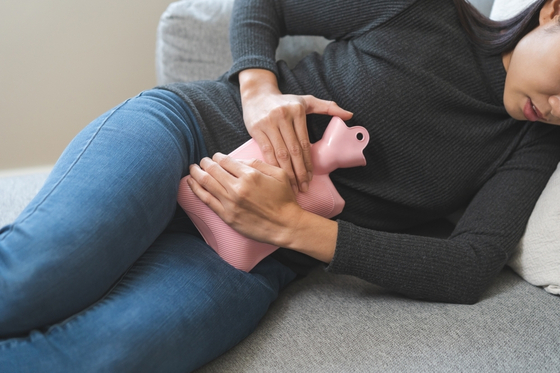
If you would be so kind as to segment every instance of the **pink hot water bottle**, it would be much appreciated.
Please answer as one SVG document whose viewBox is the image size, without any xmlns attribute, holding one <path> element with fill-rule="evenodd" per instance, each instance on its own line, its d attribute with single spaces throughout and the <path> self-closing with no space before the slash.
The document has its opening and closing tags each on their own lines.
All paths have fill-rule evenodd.
<svg viewBox="0 0 560 373">
<path fill-rule="evenodd" d="M 329 218 L 336 216 L 342 211 L 345 203 L 336 190 L 329 177 L 330 173 L 338 168 L 346 168 L 366 165 L 366 160 L 362 153 L 369 141 L 369 135 L 366 129 L 358 126 L 348 127 L 339 117 L 333 117 L 325 131 L 322 139 L 311 145 L 311 155 L 314 168 L 313 178 L 306 193 L 298 193 L 297 201 L 301 207 L 316 214 Z M 225 223 L 192 192 L 186 180 L 190 175 L 180 181 L 178 196 L 178 202 L 193 222 L 207 243 L 225 260 L 236 268 L 248 272 L 264 258 L 276 250 L 276 246 L 255 241 L 242 236 Z M 230 156 L 236 159 L 251 159 L 255 158 L 263 160 L 262 154 L 256 142 L 251 139 L 232 152 Z"/>
</svg>

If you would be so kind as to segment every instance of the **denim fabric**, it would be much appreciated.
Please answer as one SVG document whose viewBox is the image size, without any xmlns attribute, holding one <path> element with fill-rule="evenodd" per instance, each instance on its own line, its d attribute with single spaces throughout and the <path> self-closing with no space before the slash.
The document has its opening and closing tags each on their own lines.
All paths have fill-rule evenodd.
<svg viewBox="0 0 560 373">
<path fill-rule="evenodd" d="M 129 100 L 95 120 L 72 141 L 57 163 L 42 189 L 14 223 L 0 229 L 0 338 L 0 372 L 94 372 L 189 371 L 220 355 L 250 333 L 281 289 L 295 277 L 292 271 L 271 258 L 265 259 L 250 273 L 238 271 L 222 260 L 204 243 L 184 213 L 177 208 L 176 197 L 179 181 L 188 171 L 188 166 L 206 155 L 204 144 L 192 114 L 182 100 L 172 92 L 151 89 Z"/>
</svg>

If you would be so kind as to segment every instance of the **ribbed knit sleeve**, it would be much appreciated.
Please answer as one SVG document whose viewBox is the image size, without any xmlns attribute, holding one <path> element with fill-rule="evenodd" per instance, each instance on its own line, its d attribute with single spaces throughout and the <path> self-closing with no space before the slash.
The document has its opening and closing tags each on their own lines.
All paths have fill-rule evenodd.
<svg viewBox="0 0 560 373">
<path fill-rule="evenodd" d="M 504 163 L 475 196 L 449 239 L 442 239 L 376 231 L 362 228 L 344 221 L 340 221 L 335 255 L 327 270 L 333 273 L 354 275 L 411 297 L 446 302 L 475 303 L 504 266 L 521 238 L 533 207 L 560 159 L 560 133 L 550 125 L 539 138 L 529 139 Z M 543 124 L 532 124 L 542 129 Z"/>
<path fill-rule="evenodd" d="M 310 35 L 323 36 L 329 39 L 341 39 L 354 37 L 382 23 L 409 5 L 415 0 L 355 0 L 348 4 L 344 1 L 320 0 L 303 1 L 299 0 L 236 0 L 234 4 L 230 32 L 230 40 L 233 64 L 229 72 L 229 79 L 235 81 L 239 72 L 249 68 L 260 68 L 272 71 L 278 76 L 275 54 L 280 37 L 287 35 Z"/>
</svg>

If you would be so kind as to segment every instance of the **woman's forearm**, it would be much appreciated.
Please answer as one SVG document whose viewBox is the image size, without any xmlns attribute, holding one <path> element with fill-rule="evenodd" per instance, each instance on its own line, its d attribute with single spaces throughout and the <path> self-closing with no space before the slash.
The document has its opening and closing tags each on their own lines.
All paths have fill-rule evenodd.
<svg viewBox="0 0 560 373">
<path fill-rule="evenodd" d="M 287 243 L 284 247 L 300 252 L 326 263 L 330 263 L 334 255 L 337 241 L 338 229 L 338 223 L 334 221 L 306 211 L 302 215 L 300 220 L 294 228 L 291 236 Z"/>
</svg>

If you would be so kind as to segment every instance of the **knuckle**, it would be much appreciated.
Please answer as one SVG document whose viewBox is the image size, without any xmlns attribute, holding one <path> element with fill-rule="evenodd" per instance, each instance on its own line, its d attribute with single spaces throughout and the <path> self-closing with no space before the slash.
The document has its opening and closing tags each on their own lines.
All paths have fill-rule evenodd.
<svg viewBox="0 0 560 373">
<path fill-rule="evenodd" d="M 198 181 L 200 185 L 201 185 L 204 187 L 208 186 L 211 180 L 211 179 L 210 175 L 206 174 L 207 173 L 201 175 Z"/>
<path fill-rule="evenodd" d="M 311 145 L 309 141 L 305 140 L 301 140 L 300 142 L 300 146 L 303 152 L 309 152 L 311 149 Z"/>
<path fill-rule="evenodd" d="M 203 195 L 199 197 L 202 202 L 206 205 L 209 206 L 210 202 L 210 198 L 208 196 L 204 195 Z"/>
<path fill-rule="evenodd" d="M 235 221 L 235 213 L 230 209 L 228 209 L 222 214 L 221 219 L 228 225 L 230 225 L 234 223 Z"/>
<path fill-rule="evenodd" d="M 255 158 L 253 158 L 249 160 L 248 165 L 254 168 L 258 167 L 263 162 L 262 160 Z"/>
<path fill-rule="evenodd" d="M 305 160 L 305 166 L 308 171 L 312 171 L 313 169 L 313 164 L 311 160 Z"/>
<path fill-rule="evenodd" d="M 278 148 L 275 153 L 278 160 L 286 161 L 290 159 L 290 155 L 287 149 L 285 148 Z"/>
<path fill-rule="evenodd" d="M 244 182 L 240 184 L 236 185 L 233 189 L 234 192 L 232 198 L 233 202 L 238 205 L 242 205 L 244 201 L 248 198 L 250 194 L 250 190 L 249 189 Z"/>
<path fill-rule="evenodd" d="M 297 115 L 301 115 L 305 114 L 305 108 L 302 102 L 297 101 L 292 103 L 292 109 Z"/>
<path fill-rule="evenodd" d="M 271 117 L 273 121 L 277 121 L 280 119 L 285 119 L 287 116 L 289 112 L 286 106 L 280 106 L 276 107 L 270 111 L 270 117 Z"/>
<path fill-rule="evenodd" d="M 264 154 L 270 154 L 274 152 L 274 150 L 271 144 L 267 143 L 268 144 L 264 144 L 261 148 L 261 152 Z"/>
<path fill-rule="evenodd" d="M 291 155 L 296 156 L 302 155 L 301 154 L 302 150 L 300 146 L 297 144 L 291 145 L 289 151 Z"/>
<path fill-rule="evenodd" d="M 304 170 L 300 172 L 297 172 L 296 176 L 298 180 L 305 180 L 307 177 L 307 172 Z"/>
<path fill-rule="evenodd" d="M 206 166 L 206 171 L 207 173 L 211 173 L 213 172 L 219 167 L 217 163 L 211 163 Z M 206 175 L 204 176 L 208 178 L 208 176 Z"/>
<path fill-rule="evenodd" d="M 247 171 L 244 176 L 247 178 L 250 183 L 256 183 L 259 176 L 259 173 L 254 169 L 253 168 L 248 170 Z M 243 187 L 245 186 L 244 184 Z"/>
</svg>

